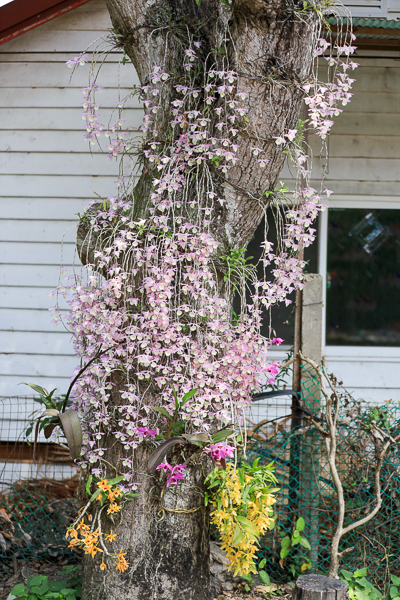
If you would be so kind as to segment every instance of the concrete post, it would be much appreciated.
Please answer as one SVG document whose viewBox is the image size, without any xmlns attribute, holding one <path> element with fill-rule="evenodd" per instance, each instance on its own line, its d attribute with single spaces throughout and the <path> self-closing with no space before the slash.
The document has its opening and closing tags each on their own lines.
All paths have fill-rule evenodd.
<svg viewBox="0 0 400 600">
<path fill-rule="evenodd" d="M 321 444 L 319 433 L 314 430 L 304 435 L 301 442 L 300 501 L 300 514 L 305 518 L 311 546 L 310 558 L 315 568 L 318 564 L 319 536 L 319 487 Z M 305 286 L 303 291 L 301 335 L 301 348 L 302 354 L 320 364 L 322 357 L 322 303 L 323 281 L 321 275 L 313 274 L 306 274 L 305 279 Z M 316 374 L 308 369 L 301 369 L 302 406 L 312 412 L 319 413 L 321 399 L 319 390 L 313 379 Z"/>
<path fill-rule="evenodd" d="M 305 285 L 303 291 L 302 320 L 302 337 L 301 346 L 303 355 L 314 360 L 320 364 L 322 357 L 322 304 L 323 280 L 321 275 L 317 274 L 305 274 L 304 279 Z"/>
</svg>

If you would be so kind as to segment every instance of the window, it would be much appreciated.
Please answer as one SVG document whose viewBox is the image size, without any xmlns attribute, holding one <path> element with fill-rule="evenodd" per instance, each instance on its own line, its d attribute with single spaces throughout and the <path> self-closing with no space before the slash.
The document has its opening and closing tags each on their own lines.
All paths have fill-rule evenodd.
<svg viewBox="0 0 400 600">
<path fill-rule="evenodd" d="M 326 283 L 326 345 L 331 346 L 400 346 L 400 209 L 329 208 L 327 227 Z"/>
</svg>

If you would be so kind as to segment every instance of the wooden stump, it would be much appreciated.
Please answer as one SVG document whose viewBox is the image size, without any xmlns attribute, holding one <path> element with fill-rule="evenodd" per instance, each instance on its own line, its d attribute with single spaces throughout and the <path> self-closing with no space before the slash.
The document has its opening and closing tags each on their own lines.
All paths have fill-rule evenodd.
<svg viewBox="0 0 400 600">
<path fill-rule="evenodd" d="M 347 584 L 340 580 L 320 575 L 312 574 L 300 576 L 293 591 L 293 600 L 347 600 Z"/>
</svg>

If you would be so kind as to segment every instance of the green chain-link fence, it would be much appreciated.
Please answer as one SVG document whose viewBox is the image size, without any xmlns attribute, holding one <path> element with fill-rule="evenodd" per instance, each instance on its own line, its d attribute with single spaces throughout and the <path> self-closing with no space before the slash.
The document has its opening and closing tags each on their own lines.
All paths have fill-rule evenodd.
<svg viewBox="0 0 400 600">
<path fill-rule="evenodd" d="M 33 446 L 26 443 L 25 432 L 38 406 L 31 397 L 14 397 L 12 398 L 0 398 L 0 572 L 9 572 L 15 568 L 15 562 L 25 561 L 30 562 L 37 560 L 56 561 L 67 559 L 73 562 L 76 553 L 72 554 L 65 539 L 66 528 L 76 515 L 77 506 L 73 498 L 77 485 L 75 472 L 69 464 L 70 460 L 57 446 L 46 444 L 44 439 L 40 439 L 37 449 L 38 462 L 34 463 L 32 459 Z"/>
<path fill-rule="evenodd" d="M 276 527 L 264 538 L 261 554 L 267 558 L 271 579 L 279 581 L 298 571 L 304 562 L 299 554 L 307 554 L 312 562 L 314 571 L 328 573 L 330 547 L 338 512 L 336 493 L 327 463 L 324 439 L 317 429 L 303 426 L 288 430 L 289 420 L 287 414 L 285 418 L 274 418 L 272 425 L 254 426 L 248 449 L 248 459 L 259 457 L 263 463 L 275 462 L 280 488 L 275 506 Z M 14 526 L 13 533 L 5 521 L 0 522 L 4 543 L 0 545 L 0 568 L 10 568 L 12 558 L 19 560 L 30 560 L 42 558 L 53 560 L 65 557 L 68 552 L 65 537 L 66 527 L 72 519 L 70 500 L 52 492 L 51 486 L 57 485 L 55 480 L 40 479 L 14 482 L 0 492 L 0 509 L 10 515 Z M 371 522 L 343 537 L 340 550 L 354 548 L 342 556 L 341 567 L 352 570 L 366 565 L 370 577 L 379 584 L 385 581 L 389 572 L 400 576 L 400 455 L 394 447 L 386 456 L 381 474 L 383 504 L 381 509 Z M 337 464 L 343 485 L 346 504 L 346 524 L 362 517 L 374 506 L 374 471 L 376 462 L 375 449 L 369 442 L 365 431 L 356 428 L 351 418 L 342 418 L 338 428 Z M 301 516 L 306 520 L 305 534 L 312 548 L 308 553 L 302 546 L 280 565 L 279 551 L 282 538 L 292 532 L 296 519 Z M 318 382 L 309 374 L 303 379 L 302 406 L 317 415 L 320 404 Z M 393 437 L 400 429 L 400 408 L 390 403 L 383 406 L 388 429 Z M 274 407 L 270 401 L 266 415 L 273 414 Z M 365 414 L 371 414 L 367 406 Z"/>
<path fill-rule="evenodd" d="M 36 484 L 32 481 L 28 483 L 21 482 L 11 486 L 0 497 L 0 509 L 12 522 L 0 518 L 2 542 L 0 549 L 0 567 L 7 570 L 12 567 L 12 559 L 29 561 L 43 559 L 49 561 L 63 558 L 67 555 L 72 558 L 71 552 L 65 539 L 66 528 L 76 513 L 75 509 L 70 499 L 58 499 L 49 497 L 50 490 L 43 487 L 39 479 Z"/>
<path fill-rule="evenodd" d="M 247 456 L 251 459 L 260 457 L 262 463 L 275 462 L 280 488 L 274 510 L 277 527 L 264 538 L 261 555 L 267 558 L 271 577 L 276 580 L 287 578 L 289 570 L 294 575 L 305 561 L 301 559 L 301 555 L 307 555 L 312 562 L 312 570 L 324 573 L 329 571 L 330 546 L 338 513 L 338 505 L 336 492 L 329 469 L 324 438 L 316 427 L 300 426 L 292 430 L 275 424 L 275 431 L 268 430 L 268 425 L 254 427 Z M 342 539 L 340 551 L 354 548 L 341 556 L 341 568 L 352 570 L 365 566 L 371 579 L 381 585 L 388 577 L 388 572 L 400 576 L 400 454 L 395 446 L 387 453 L 381 472 L 382 506 L 378 514 L 367 524 L 351 532 Z M 344 398 L 340 411 L 338 430 L 337 466 L 343 486 L 346 505 L 345 525 L 364 517 L 375 505 L 374 486 L 374 476 L 376 461 L 376 449 L 366 429 L 357 428 L 347 405 L 348 399 Z M 280 547 L 283 536 L 292 534 L 295 522 L 301 515 L 307 524 L 304 532 L 311 545 L 311 552 L 297 545 L 286 561 L 280 564 Z M 302 407 L 318 416 L 320 405 L 320 394 L 316 378 L 308 372 L 303 374 Z M 400 432 L 400 408 L 388 402 L 376 412 L 375 418 L 386 421 L 382 424 L 393 437 Z M 374 415 L 372 407 L 366 406 L 360 410 L 366 424 Z"/>
</svg>

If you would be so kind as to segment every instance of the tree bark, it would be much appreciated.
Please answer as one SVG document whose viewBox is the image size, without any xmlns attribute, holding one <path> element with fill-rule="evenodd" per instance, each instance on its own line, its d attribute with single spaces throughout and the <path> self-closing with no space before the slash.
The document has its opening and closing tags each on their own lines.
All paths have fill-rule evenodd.
<svg viewBox="0 0 400 600">
<path fill-rule="evenodd" d="M 161 64 L 168 73 L 180 73 L 183 52 L 188 46 L 188 33 L 202 43 L 201 55 L 208 68 L 228 60 L 229 68 L 238 73 L 237 91 L 246 93 L 247 124 L 237 132 L 239 162 L 224 176 L 215 172 L 215 184 L 226 201 L 223 207 L 216 207 L 210 231 L 226 250 L 246 247 L 265 211 L 268 201 L 265 191 L 274 190 L 285 156 L 274 141 L 284 131 L 296 128 L 303 96 L 301 85 L 309 76 L 313 58 L 313 48 L 318 28 L 317 12 L 295 13 L 296 3 L 285 0 L 235 0 L 230 10 L 218 0 L 201 0 L 199 7 L 194 0 L 106 0 L 117 39 L 134 64 L 142 86 L 148 84 L 152 66 Z M 142 443 L 133 455 L 135 479 L 139 484 L 139 497 L 125 508 L 118 517 L 104 519 L 103 532 L 107 534 L 111 527 L 118 537 L 113 550 L 118 552 L 123 545 L 130 567 L 123 575 L 113 570 L 99 571 L 100 557 L 84 557 L 83 600 L 210 600 L 209 545 L 209 516 L 204 504 L 204 476 L 212 466 L 210 460 L 195 453 L 193 447 L 181 446 L 174 450 L 175 457 L 188 465 L 183 482 L 162 492 L 165 486 L 160 484 L 161 474 L 147 474 L 147 462 L 153 447 Z M 133 210 L 136 218 L 146 218 L 148 211 L 150 165 L 145 163 L 145 171 L 133 195 Z M 88 239 L 86 225 L 82 221 L 78 233 L 77 247 L 83 263 L 94 262 L 94 246 L 99 243 L 99 238 Z M 119 442 L 110 435 L 106 458 L 109 464 L 115 465 L 123 454 Z M 172 85 L 165 87 L 160 103 L 168 115 L 175 91 Z M 262 148 L 269 162 L 264 170 L 252 160 L 252 147 Z M 168 120 L 164 118 L 156 125 L 163 134 L 169 129 Z M 113 390 L 112 399 L 115 407 L 123 403 L 118 392 Z M 111 380 L 116 391 L 120 382 Z M 217 51 L 226 47 L 226 55 Z M 159 405 L 155 395 L 152 404 Z"/>
<path fill-rule="evenodd" d="M 123 510 L 121 515 L 111 522 L 109 517 L 104 524 L 104 533 L 109 533 L 111 528 L 118 538 L 109 549 L 117 554 L 122 546 L 127 553 L 125 557 L 131 566 L 124 574 L 112 569 L 103 572 L 99 568 L 100 561 L 85 555 L 84 561 L 82 599 L 87 600 L 154 600 L 184 600 L 189 598 L 195 600 L 208 600 L 211 596 L 209 546 L 209 511 L 204 504 L 204 469 L 209 468 L 206 458 L 187 459 L 185 449 L 181 446 L 174 457 L 188 464 L 188 473 L 180 484 L 166 489 L 160 474 L 150 476 L 147 472 L 147 463 L 153 448 L 142 446 L 135 454 L 134 466 L 140 495 Z M 116 462 L 118 449 L 114 446 L 107 458 Z"/>
</svg>

